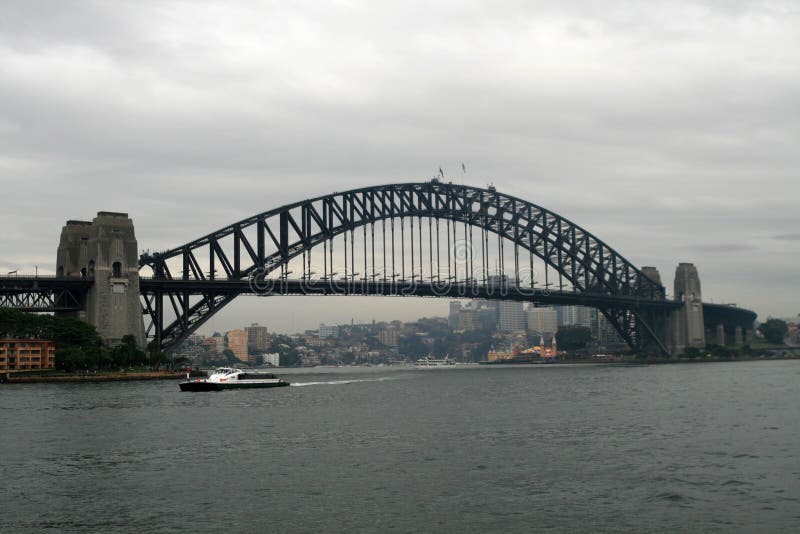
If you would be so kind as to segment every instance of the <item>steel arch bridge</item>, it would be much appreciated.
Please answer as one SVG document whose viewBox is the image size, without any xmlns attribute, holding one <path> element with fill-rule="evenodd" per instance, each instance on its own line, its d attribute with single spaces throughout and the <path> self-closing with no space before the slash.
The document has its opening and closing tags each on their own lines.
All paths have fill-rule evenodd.
<svg viewBox="0 0 800 534">
<path fill-rule="evenodd" d="M 260 213 L 181 246 L 163 252 L 142 254 L 139 261 L 147 337 L 165 350 L 172 349 L 240 294 L 276 295 L 283 294 L 410 295 L 522 300 L 545 303 L 585 304 L 597 307 L 635 351 L 668 353 L 664 341 L 668 311 L 682 305 L 666 299 L 663 287 L 590 232 L 552 211 L 490 187 L 482 188 L 432 181 L 421 183 L 403 183 L 361 188 L 313 198 Z"/>
</svg>

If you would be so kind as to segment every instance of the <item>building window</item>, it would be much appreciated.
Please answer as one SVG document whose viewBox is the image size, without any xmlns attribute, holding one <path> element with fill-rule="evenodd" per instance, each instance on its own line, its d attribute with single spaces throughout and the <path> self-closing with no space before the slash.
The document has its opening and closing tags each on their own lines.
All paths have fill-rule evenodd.
<svg viewBox="0 0 800 534">
<path fill-rule="evenodd" d="M 121 263 L 117 261 L 112 264 L 112 276 L 116 278 L 122 277 L 121 272 Z"/>
</svg>

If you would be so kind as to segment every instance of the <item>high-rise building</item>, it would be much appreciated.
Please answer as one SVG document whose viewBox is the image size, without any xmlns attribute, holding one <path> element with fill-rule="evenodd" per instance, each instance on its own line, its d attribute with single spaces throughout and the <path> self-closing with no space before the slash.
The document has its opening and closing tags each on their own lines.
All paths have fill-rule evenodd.
<svg viewBox="0 0 800 534">
<path fill-rule="evenodd" d="M 581 326 L 592 329 L 592 316 L 593 308 L 582 306 L 557 306 L 558 326 Z"/>
<path fill-rule="evenodd" d="M 558 328 L 558 321 L 557 312 L 554 307 L 532 307 L 527 312 L 527 324 L 529 332 L 535 332 L 540 334 L 555 333 Z"/>
<path fill-rule="evenodd" d="M 598 332 L 596 336 L 600 344 L 605 346 L 609 345 L 622 344 L 624 341 L 613 326 L 602 313 L 598 313 L 598 318 L 597 322 L 598 326 Z"/>
<path fill-rule="evenodd" d="M 272 366 L 277 367 L 279 366 L 279 353 L 266 353 L 261 355 L 263 364 Z"/>
<path fill-rule="evenodd" d="M 465 331 L 478 330 L 481 326 L 480 316 L 478 310 L 469 308 L 465 308 L 460 311 L 458 328 Z"/>
<path fill-rule="evenodd" d="M 383 330 L 378 333 L 378 341 L 382 344 L 386 346 L 395 348 L 398 347 L 399 340 L 398 339 L 398 333 L 395 327 L 391 326 Z"/>
<path fill-rule="evenodd" d="M 248 334 L 243 330 L 232 330 L 227 332 L 226 333 L 226 341 L 227 347 L 241 362 L 248 362 L 248 353 L 247 344 Z"/>
<path fill-rule="evenodd" d="M 260 353 L 266 351 L 268 343 L 268 330 L 266 326 L 261 326 L 254 322 L 251 326 L 245 328 L 248 338 L 247 343 L 249 352 L 254 353 Z"/>
<path fill-rule="evenodd" d="M 499 305 L 499 318 L 498 329 L 501 331 L 524 331 L 526 328 L 526 317 L 523 308 L 523 303 L 516 301 L 501 301 Z"/>
<path fill-rule="evenodd" d="M 339 338 L 339 327 L 335 325 L 330 325 L 320 324 L 318 332 L 318 338 Z"/>
<path fill-rule="evenodd" d="M 213 336 L 204 338 L 201 342 L 202 345 L 207 348 L 210 353 L 214 355 L 219 355 L 224 351 L 225 347 L 225 339 L 222 335 L 217 332 L 215 332 Z"/>
<path fill-rule="evenodd" d="M 457 301 L 450 301 L 449 305 L 448 326 L 453 329 L 459 328 L 459 314 L 462 308 L 461 302 Z"/>
</svg>

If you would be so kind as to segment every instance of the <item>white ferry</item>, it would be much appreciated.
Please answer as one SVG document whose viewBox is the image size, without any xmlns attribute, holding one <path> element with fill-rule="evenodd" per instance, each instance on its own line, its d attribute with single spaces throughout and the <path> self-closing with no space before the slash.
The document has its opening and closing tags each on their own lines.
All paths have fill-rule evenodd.
<svg viewBox="0 0 800 534">
<path fill-rule="evenodd" d="M 230 368 L 218 368 L 208 378 L 191 380 L 187 372 L 187 381 L 180 383 L 180 391 L 217 391 L 229 389 L 259 388 L 278 387 L 289 386 L 290 383 L 279 378 L 273 374 L 246 372 L 240 369 Z"/>
<path fill-rule="evenodd" d="M 436 359 L 426 356 L 416 361 L 415 365 L 421 367 L 441 367 L 454 366 L 456 362 L 452 360 L 447 356 L 442 359 Z"/>
</svg>

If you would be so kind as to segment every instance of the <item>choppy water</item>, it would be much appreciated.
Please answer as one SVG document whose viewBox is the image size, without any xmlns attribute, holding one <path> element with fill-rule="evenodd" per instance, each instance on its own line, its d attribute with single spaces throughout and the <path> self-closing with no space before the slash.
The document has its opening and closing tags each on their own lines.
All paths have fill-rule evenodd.
<svg viewBox="0 0 800 534">
<path fill-rule="evenodd" d="M 175 382 L 14 385 L 0 386 L 0 532 L 525 532 L 532 531 L 731 532 L 789 532 L 800 527 L 800 361 L 626 367 L 593 365 L 398 370 L 386 368 L 319 370 L 281 374 L 304 387 L 181 394 Z"/>
</svg>

